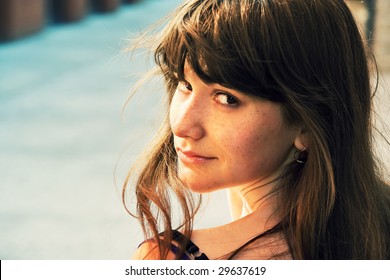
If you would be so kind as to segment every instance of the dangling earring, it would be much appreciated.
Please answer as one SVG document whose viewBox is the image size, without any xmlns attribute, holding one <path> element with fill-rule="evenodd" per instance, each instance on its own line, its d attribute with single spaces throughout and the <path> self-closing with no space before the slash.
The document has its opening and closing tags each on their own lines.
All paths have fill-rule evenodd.
<svg viewBox="0 0 390 280">
<path fill-rule="evenodd" d="M 306 147 L 305 147 L 301 150 L 296 150 L 294 154 L 295 161 L 298 163 L 303 164 L 307 161 L 308 156 L 308 152 Z"/>
</svg>

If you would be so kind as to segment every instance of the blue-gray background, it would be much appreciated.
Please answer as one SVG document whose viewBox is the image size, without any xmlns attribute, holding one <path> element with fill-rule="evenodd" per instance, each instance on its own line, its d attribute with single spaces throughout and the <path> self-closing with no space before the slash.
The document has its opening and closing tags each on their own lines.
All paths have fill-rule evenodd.
<svg viewBox="0 0 390 280">
<path fill-rule="evenodd" d="M 51 25 L 36 35 L 0 45 L 0 259 L 129 259 L 143 237 L 137 221 L 126 213 L 121 202 L 121 189 L 127 170 L 136 156 L 147 143 L 161 118 L 160 97 L 163 90 L 158 84 L 133 99 L 122 113 L 122 109 L 129 95 L 129 90 L 137 75 L 146 70 L 148 63 L 142 56 L 136 56 L 132 61 L 122 51 L 128 37 L 142 30 L 166 14 L 179 4 L 182 0 L 143 0 L 136 4 L 122 6 L 117 12 L 102 15 L 92 14 L 82 21 L 73 24 Z M 228 210 L 223 192 L 211 196 L 199 218 L 198 227 L 216 226 L 229 220 Z M 382 98 L 380 103 L 382 115 L 388 116 L 388 99 Z"/>
</svg>

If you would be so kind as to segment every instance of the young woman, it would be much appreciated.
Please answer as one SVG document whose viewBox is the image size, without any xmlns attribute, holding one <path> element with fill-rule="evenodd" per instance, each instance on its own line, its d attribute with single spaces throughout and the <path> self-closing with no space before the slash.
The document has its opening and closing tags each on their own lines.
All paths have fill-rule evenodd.
<svg viewBox="0 0 390 280">
<path fill-rule="evenodd" d="M 179 7 L 156 42 L 155 57 L 158 67 L 166 82 L 169 109 L 161 131 L 136 180 L 137 214 L 147 240 L 141 244 L 134 257 L 140 259 L 387 259 L 390 255 L 390 203 L 389 188 L 382 178 L 372 150 L 372 91 L 370 81 L 370 68 L 368 51 L 351 14 L 342 0 L 189 0 Z M 193 219 L 199 207 L 190 194 L 211 192 L 220 189 L 227 189 L 234 221 L 220 227 L 198 230 L 193 230 Z M 182 211 L 182 222 L 178 225 L 172 225 L 172 200 L 175 196 Z M 128 179 L 125 184 L 123 195 L 125 201 Z"/>
</svg>

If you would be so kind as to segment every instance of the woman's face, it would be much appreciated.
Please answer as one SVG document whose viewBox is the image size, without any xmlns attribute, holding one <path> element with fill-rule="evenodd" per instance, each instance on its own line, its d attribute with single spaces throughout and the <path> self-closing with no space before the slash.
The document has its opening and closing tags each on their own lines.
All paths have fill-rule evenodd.
<svg viewBox="0 0 390 280">
<path fill-rule="evenodd" d="M 188 188 L 199 193 L 208 192 L 224 188 L 257 184 L 261 185 L 269 182 L 280 174 L 283 165 L 291 160 L 290 156 L 294 146 L 294 142 L 300 131 L 297 127 L 288 127 L 282 120 L 281 105 L 242 93 L 222 86 L 218 84 L 205 84 L 186 64 L 185 71 L 185 80 L 180 81 L 174 94 L 170 109 L 170 123 L 174 138 L 174 143 L 178 158 L 177 168 L 179 177 Z"/>
</svg>

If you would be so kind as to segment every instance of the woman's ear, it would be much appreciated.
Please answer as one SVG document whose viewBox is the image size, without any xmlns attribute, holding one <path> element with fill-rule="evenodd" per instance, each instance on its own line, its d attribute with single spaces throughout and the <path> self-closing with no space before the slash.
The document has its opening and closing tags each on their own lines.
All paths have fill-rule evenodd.
<svg viewBox="0 0 390 280">
<path fill-rule="evenodd" d="M 307 132 L 306 128 L 301 128 L 299 131 L 299 132 L 294 141 L 294 145 L 296 149 L 301 151 L 304 150 L 309 149 L 310 144 L 308 132 Z"/>
</svg>

